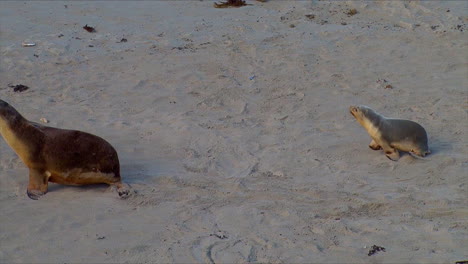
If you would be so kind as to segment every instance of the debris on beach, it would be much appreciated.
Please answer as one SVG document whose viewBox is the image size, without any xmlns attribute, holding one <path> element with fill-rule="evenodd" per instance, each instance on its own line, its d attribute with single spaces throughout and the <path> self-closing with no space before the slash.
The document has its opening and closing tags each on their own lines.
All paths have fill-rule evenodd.
<svg viewBox="0 0 468 264">
<path fill-rule="evenodd" d="M 116 43 L 123 43 L 129 41 L 125 38 L 123 38 L 118 42 Z"/>
<path fill-rule="evenodd" d="M 456 261 L 455 264 L 468 264 L 468 260 L 464 260 L 462 261 Z"/>
<path fill-rule="evenodd" d="M 308 14 L 304 16 L 310 20 L 313 20 L 315 17 L 315 15 L 313 14 Z"/>
<path fill-rule="evenodd" d="M 356 9 L 355 10 L 354 8 L 349 10 L 345 13 L 349 16 L 352 16 L 357 14 L 358 13 Z"/>
<path fill-rule="evenodd" d="M 375 254 L 380 251 L 385 252 L 386 252 L 386 249 L 383 247 L 378 246 L 374 245 L 373 245 L 369 251 L 368 254 L 368 256 L 371 256 Z"/>
<path fill-rule="evenodd" d="M 22 45 L 24 47 L 31 47 L 36 46 L 36 43 L 32 42 L 23 42 Z"/>
<path fill-rule="evenodd" d="M 28 86 L 20 84 L 16 85 L 8 84 L 8 87 L 13 88 L 13 91 L 16 92 L 22 92 L 28 90 L 29 88 Z"/>
<path fill-rule="evenodd" d="M 94 27 L 88 26 L 87 24 L 82 28 L 91 33 L 95 33 L 96 31 Z"/>
<path fill-rule="evenodd" d="M 216 3 L 214 3 L 214 7 L 217 8 L 224 8 L 235 7 L 239 7 L 248 5 L 250 4 L 246 4 L 245 0 L 227 0 L 226 2 Z"/>
<path fill-rule="evenodd" d="M 378 87 L 385 89 L 392 89 L 394 88 L 393 85 L 392 85 L 388 83 L 390 82 L 385 79 L 378 79 L 376 82 Z"/>
<path fill-rule="evenodd" d="M 459 25 L 457 25 L 455 29 L 460 31 L 461 32 L 465 31 L 464 30 L 465 24 L 461 25 L 460 23 Z"/>
<path fill-rule="evenodd" d="M 41 119 L 40 117 L 40 121 L 44 123 L 49 123 L 49 122 L 46 118 L 42 117 Z"/>
<path fill-rule="evenodd" d="M 219 231 L 217 232 L 209 235 L 212 236 L 217 237 L 219 239 L 227 239 L 228 237 L 226 233 L 226 232 Z"/>
</svg>

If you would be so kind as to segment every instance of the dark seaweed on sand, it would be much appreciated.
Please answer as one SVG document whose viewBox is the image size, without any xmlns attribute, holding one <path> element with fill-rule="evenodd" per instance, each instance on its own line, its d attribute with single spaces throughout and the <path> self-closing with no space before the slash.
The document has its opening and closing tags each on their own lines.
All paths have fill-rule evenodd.
<svg viewBox="0 0 468 264">
<path fill-rule="evenodd" d="M 217 8 L 222 8 L 235 7 L 239 7 L 249 5 L 243 0 L 227 0 L 226 2 L 216 3 L 214 3 L 214 7 Z"/>
<path fill-rule="evenodd" d="M 9 84 L 8 86 L 11 88 L 13 88 L 13 91 L 16 92 L 22 92 L 28 90 L 29 88 L 28 86 L 20 84 L 16 85 Z"/>
<path fill-rule="evenodd" d="M 87 24 L 82 28 L 91 33 L 92 33 L 96 32 L 95 28 L 87 25 Z"/>
<path fill-rule="evenodd" d="M 368 254 L 368 256 L 371 256 L 375 254 L 380 251 L 385 252 L 386 252 L 386 249 L 384 247 L 373 245 L 369 251 Z"/>
</svg>

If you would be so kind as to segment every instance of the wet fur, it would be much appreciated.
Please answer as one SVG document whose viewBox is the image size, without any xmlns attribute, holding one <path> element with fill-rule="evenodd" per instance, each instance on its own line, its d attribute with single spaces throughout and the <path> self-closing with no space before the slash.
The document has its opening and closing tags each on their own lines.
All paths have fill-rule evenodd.
<svg viewBox="0 0 468 264">
<path fill-rule="evenodd" d="M 74 130 L 67 130 L 44 126 L 27 120 L 6 102 L 0 100 L 0 132 L 6 141 L 18 155 L 30 171 L 28 194 L 32 200 L 47 192 L 47 182 L 55 182 L 61 184 L 75 185 L 94 184 L 99 183 L 114 184 L 121 188 L 120 167 L 117 152 L 108 142 L 101 138 L 91 134 Z"/>
<path fill-rule="evenodd" d="M 412 153 L 422 157 L 429 153 L 427 134 L 424 128 L 417 123 L 409 120 L 395 119 L 386 118 L 373 110 L 365 106 L 350 106 L 350 112 L 366 130 L 373 140 L 369 146 L 371 148 L 376 150 L 382 148 L 386 154 L 390 159 L 395 160 L 399 158 L 398 150 Z"/>
</svg>

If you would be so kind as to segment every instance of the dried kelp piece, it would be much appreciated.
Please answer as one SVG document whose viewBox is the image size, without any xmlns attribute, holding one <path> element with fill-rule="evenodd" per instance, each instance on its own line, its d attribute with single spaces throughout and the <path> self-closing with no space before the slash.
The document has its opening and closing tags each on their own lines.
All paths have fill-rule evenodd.
<svg viewBox="0 0 468 264">
<path fill-rule="evenodd" d="M 24 47 L 32 47 L 36 46 L 36 43 L 32 42 L 23 42 L 22 45 Z"/>
<path fill-rule="evenodd" d="M 221 234 L 210 234 L 210 236 L 214 236 L 220 239 L 226 239 L 229 237 L 227 235 L 223 234 L 219 235 Z"/>
<path fill-rule="evenodd" d="M 87 25 L 87 24 L 82 28 L 91 33 L 92 33 L 96 32 L 95 28 Z"/>
<path fill-rule="evenodd" d="M 357 14 L 359 12 L 357 10 L 353 8 L 353 9 L 348 10 L 346 13 L 348 16 L 352 16 Z"/>
<path fill-rule="evenodd" d="M 16 85 L 9 84 L 8 86 L 11 88 L 13 88 L 13 91 L 16 92 L 22 92 L 28 90 L 29 88 L 28 86 L 20 84 Z"/>
<path fill-rule="evenodd" d="M 245 0 L 227 0 L 226 2 L 216 3 L 214 3 L 214 7 L 217 8 L 224 8 L 235 7 L 239 7 L 248 5 L 250 4 L 246 4 Z"/>
<path fill-rule="evenodd" d="M 378 246 L 374 245 L 373 245 L 369 251 L 368 254 L 368 256 L 371 256 L 375 254 L 380 251 L 385 252 L 386 252 L 385 248 L 383 247 Z"/>
</svg>

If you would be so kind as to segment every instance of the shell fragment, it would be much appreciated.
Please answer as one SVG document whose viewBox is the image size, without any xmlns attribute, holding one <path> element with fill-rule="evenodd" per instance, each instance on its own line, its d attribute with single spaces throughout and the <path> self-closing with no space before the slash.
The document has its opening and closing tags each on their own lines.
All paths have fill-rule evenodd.
<svg viewBox="0 0 468 264">
<path fill-rule="evenodd" d="M 22 45 L 24 47 L 31 47 L 36 46 L 36 43 L 32 42 L 23 42 Z"/>
</svg>

